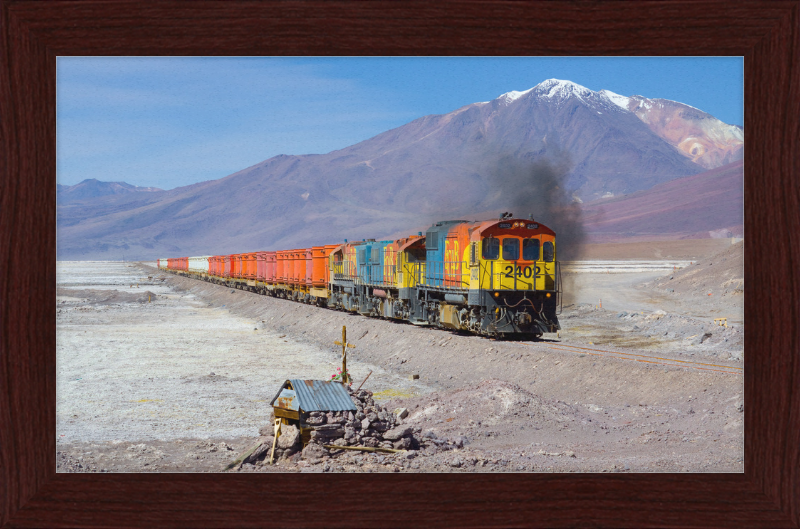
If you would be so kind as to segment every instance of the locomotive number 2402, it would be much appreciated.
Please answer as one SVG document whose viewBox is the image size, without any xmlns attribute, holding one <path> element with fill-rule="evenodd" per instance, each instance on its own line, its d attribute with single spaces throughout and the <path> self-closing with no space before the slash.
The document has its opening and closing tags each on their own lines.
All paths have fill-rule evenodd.
<svg viewBox="0 0 800 529">
<path fill-rule="evenodd" d="M 538 275 L 542 272 L 539 266 L 532 267 L 530 266 L 526 266 L 522 267 L 513 265 L 507 265 L 504 269 L 504 276 L 508 278 L 513 278 L 515 274 L 518 277 L 530 278 L 535 275 Z"/>
</svg>

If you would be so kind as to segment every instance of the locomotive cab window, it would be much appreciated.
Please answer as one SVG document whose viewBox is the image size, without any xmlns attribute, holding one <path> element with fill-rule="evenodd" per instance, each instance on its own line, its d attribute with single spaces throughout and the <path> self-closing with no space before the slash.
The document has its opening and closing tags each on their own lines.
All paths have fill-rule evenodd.
<svg viewBox="0 0 800 529">
<path fill-rule="evenodd" d="M 534 261 L 539 260 L 540 254 L 540 243 L 539 239 L 523 239 L 523 260 L 530 261 Z"/>
<path fill-rule="evenodd" d="M 499 257 L 500 244 L 500 240 L 496 238 L 484 238 L 482 242 L 482 255 L 483 259 L 495 260 Z"/>
<path fill-rule="evenodd" d="M 554 259 L 554 244 L 550 241 L 548 241 L 543 244 L 543 255 L 544 261 L 548 262 L 552 262 Z"/>
<path fill-rule="evenodd" d="M 505 238 L 503 241 L 503 260 L 519 260 L 519 239 L 513 238 Z"/>
</svg>

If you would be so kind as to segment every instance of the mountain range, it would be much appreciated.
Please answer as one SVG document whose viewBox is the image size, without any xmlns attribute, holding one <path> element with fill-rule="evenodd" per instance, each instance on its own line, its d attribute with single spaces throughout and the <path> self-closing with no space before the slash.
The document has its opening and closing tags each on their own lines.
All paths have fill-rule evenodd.
<svg viewBox="0 0 800 529">
<path fill-rule="evenodd" d="M 58 259 L 118 259 L 122 253 L 140 260 L 172 255 L 222 254 L 258 249 L 295 247 L 418 231 L 434 221 L 449 218 L 477 218 L 510 209 L 519 214 L 532 214 L 557 229 L 561 220 L 575 222 L 575 215 L 559 216 L 559 212 L 581 203 L 640 192 L 740 159 L 744 132 L 682 103 L 633 96 L 628 98 L 606 91 L 596 92 L 571 82 L 551 79 L 523 92 L 509 92 L 491 101 L 471 104 L 446 114 L 425 116 L 347 148 L 320 155 L 279 155 L 218 180 L 204 182 L 167 191 L 121 185 L 119 193 L 101 195 L 71 190 L 87 182 L 59 191 L 58 224 Z"/>
<path fill-rule="evenodd" d="M 139 187 L 123 182 L 105 182 L 94 179 L 86 179 L 78 184 L 71 186 L 57 184 L 57 200 L 58 204 L 63 204 L 108 196 L 126 195 L 131 193 L 154 192 L 163 191 L 162 189 L 151 187 Z"/>
</svg>

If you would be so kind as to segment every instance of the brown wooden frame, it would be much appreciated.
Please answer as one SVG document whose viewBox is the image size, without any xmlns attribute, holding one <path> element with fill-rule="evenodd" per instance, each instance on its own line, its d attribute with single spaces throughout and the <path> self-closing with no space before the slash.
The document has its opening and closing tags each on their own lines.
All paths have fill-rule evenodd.
<svg viewBox="0 0 800 529">
<path fill-rule="evenodd" d="M 115 526 L 161 527 L 198 526 L 445 526 L 690 526 L 796 527 L 800 526 L 800 333 L 800 144 L 800 1 L 557 1 L 535 2 L 491 1 L 281 1 L 24 1 L 4 0 L 0 6 L 0 138 L 0 317 L 0 524 L 18 527 Z M 56 254 L 55 105 L 55 58 L 59 55 L 142 55 L 733 55 L 745 57 L 745 233 L 753 251 L 745 259 L 747 333 L 745 340 L 745 474 L 523 474 L 333 475 L 55 474 L 55 258 Z"/>
</svg>

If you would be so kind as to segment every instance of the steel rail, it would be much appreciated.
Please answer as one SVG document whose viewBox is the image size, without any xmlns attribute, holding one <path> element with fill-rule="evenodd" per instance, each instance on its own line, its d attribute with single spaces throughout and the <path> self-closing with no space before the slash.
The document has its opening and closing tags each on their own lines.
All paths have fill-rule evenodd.
<svg viewBox="0 0 800 529">
<path fill-rule="evenodd" d="M 630 353 L 569 345 L 565 344 L 536 344 L 548 347 L 573 352 L 582 352 L 596 356 L 616 358 L 624 360 L 635 361 L 646 363 L 650 363 L 675 367 L 683 367 L 706 371 L 710 371 L 741 375 L 743 372 L 743 368 L 739 367 L 705 363 L 666 358 L 649 355 Z M 515 342 L 522 344 L 531 345 L 533 344 L 522 342 Z"/>
</svg>

